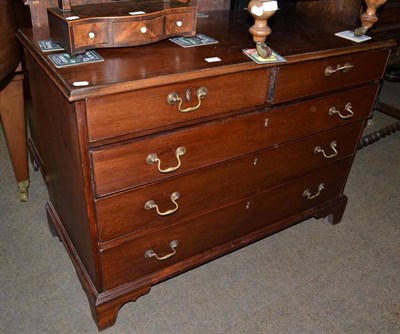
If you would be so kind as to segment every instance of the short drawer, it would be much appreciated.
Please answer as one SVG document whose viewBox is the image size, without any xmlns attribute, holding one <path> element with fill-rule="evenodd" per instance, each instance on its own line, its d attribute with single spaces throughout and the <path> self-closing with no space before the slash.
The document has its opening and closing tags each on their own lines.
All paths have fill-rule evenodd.
<svg viewBox="0 0 400 334">
<path fill-rule="evenodd" d="M 165 30 L 166 36 L 189 35 L 194 35 L 196 32 L 196 12 L 189 12 L 187 13 L 170 14 L 165 17 Z"/>
<path fill-rule="evenodd" d="M 367 117 L 374 102 L 377 86 L 374 85 L 282 108 L 266 111 L 256 112 L 215 122 L 211 122 L 146 139 L 129 142 L 116 146 L 91 150 L 96 195 L 101 196 L 181 174 L 200 168 L 287 142 L 359 120 Z"/>
<path fill-rule="evenodd" d="M 298 64 L 284 65 L 278 68 L 275 88 L 270 86 L 269 101 L 273 103 L 279 103 L 308 96 L 315 94 L 371 81 L 381 79 L 383 75 L 389 54 L 389 50 L 375 50 L 366 52 L 334 57 Z"/>
<path fill-rule="evenodd" d="M 98 23 L 80 24 L 72 25 L 72 34 L 71 32 L 73 43 L 73 48 L 79 49 L 80 48 L 85 48 L 89 47 L 98 46 L 102 44 L 106 44 L 109 42 L 108 29 L 108 23 L 96 22 Z"/>
<path fill-rule="evenodd" d="M 277 224 L 282 220 L 316 206 L 341 195 L 351 162 L 351 157 L 320 171 L 263 193 L 255 195 L 233 204 L 146 235 L 103 250 L 102 252 L 103 260 L 104 278 L 106 289 L 111 289 L 144 276 L 172 266 L 200 254 L 204 253 L 213 248 L 234 241 L 260 229 Z M 153 256 L 147 259 L 144 255 L 152 250 L 158 257 L 171 256 L 167 259 L 159 261 Z"/>
<path fill-rule="evenodd" d="M 100 240 L 103 242 L 141 229 L 171 221 L 177 221 L 188 215 L 204 209 L 219 206 L 228 201 L 237 200 L 294 178 L 316 169 L 325 167 L 333 162 L 353 154 L 357 146 L 362 128 L 363 122 L 359 121 L 346 126 L 293 142 L 272 148 L 231 161 L 205 168 L 193 173 L 186 174 L 177 178 L 170 179 L 133 190 L 102 198 L 96 201 L 96 209 Z"/>
<path fill-rule="evenodd" d="M 158 131 L 162 127 L 174 124 L 178 125 L 183 122 L 202 118 L 213 115 L 255 106 L 260 106 L 265 102 L 269 72 L 266 68 L 248 72 L 231 74 L 193 81 L 189 83 L 180 83 L 126 93 L 88 99 L 87 104 L 87 118 L 89 137 L 91 141 L 104 139 L 131 133 L 135 133 L 153 129 Z M 183 99 L 180 103 L 178 99 Z"/>
<path fill-rule="evenodd" d="M 113 36 L 114 44 L 119 46 L 130 45 L 137 45 L 145 43 L 149 43 L 153 41 L 157 41 L 161 39 L 165 36 L 164 29 L 164 17 L 157 17 L 155 18 L 137 21 L 115 22 L 113 24 Z"/>
</svg>

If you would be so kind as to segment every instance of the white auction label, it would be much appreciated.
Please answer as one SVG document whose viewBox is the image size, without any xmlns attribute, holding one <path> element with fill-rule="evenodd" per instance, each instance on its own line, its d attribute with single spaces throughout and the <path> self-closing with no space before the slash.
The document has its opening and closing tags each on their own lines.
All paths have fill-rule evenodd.
<svg viewBox="0 0 400 334">
<path fill-rule="evenodd" d="M 205 61 L 210 62 L 218 62 L 222 60 L 218 57 L 211 57 L 209 58 L 205 58 Z"/>
<path fill-rule="evenodd" d="M 252 6 L 251 9 L 251 13 L 255 15 L 256 16 L 262 16 L 264 12 L 263 8 L 261 7 L 256 6 Z"/>
<path fill-rule="evenodd" d="M 73 85 L 73 86 L 78 87 L 85 86 L 89 85 L 89 82 L 87 81 L 76 81 L 78 82 L 74 82 Z"/>
<path fill-rule="evenodd" d="M 263 5 L 263 10 L 264 12 L 269 11 L 273 11 L 278 10 L 278 8 L 277 1 L 271 1 L 267 2 L 264 2 Z"/>
<path fill-rule="evenodd" d="M 75 20 L 81 18 L 78 16 L 70 16 L 65 18 L 67 20 Z"/>
<path fill-rule="evenodd" d="M 138 15 L 145 14 L 145 12 L 143 11 L 136 11 L 134 12 L 129 12 L 129 15 Z"/>
</svg>

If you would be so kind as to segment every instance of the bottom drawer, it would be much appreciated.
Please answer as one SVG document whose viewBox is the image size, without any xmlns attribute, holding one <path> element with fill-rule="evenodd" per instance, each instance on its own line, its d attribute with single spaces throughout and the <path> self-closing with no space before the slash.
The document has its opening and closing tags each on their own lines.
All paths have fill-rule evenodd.
<svg viewBox="0 0 400 334">
<path fill-rule="evenodd" d="M 106 289 L 111 289 L 190 258 L 213 248 L 247 235 L 257 230 L 304 211 L 335 197 L 341 194 L 351 165 L 352 157 L 337 162 L 329 167 L 286 184 L 281 185 L 271 190 L 257 194 L 219 209 L 145 235 L 102 250 L 104 275 Z M 148 257 L 144 255 L 149 251 L 155 253 L 160 259 L 155 256 Z M 178 245 L 173 244 L 176 240 Z"/>
</svg>

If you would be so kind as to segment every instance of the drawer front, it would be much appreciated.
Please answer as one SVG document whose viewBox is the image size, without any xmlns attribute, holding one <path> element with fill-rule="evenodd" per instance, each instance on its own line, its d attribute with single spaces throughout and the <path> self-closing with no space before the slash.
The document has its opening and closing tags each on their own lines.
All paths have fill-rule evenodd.
<svg viewBox="0 0 400 334">
<path fill-rule="evenodd" d="M 285 108 L 253 113 L 220 121 L 207 123 L 200 126 L 192 127 L 150 138 L 104 149 L 91 150 L 95 187 L 97 196 L 101 196 L 180 174 L 260 150 L 335 127 L 347 124 L 367 117 L 374 102 L 377 86 L 369 86 L 364 88 L 297 104 Z M 345 110 L 345 106 L 351 104 L 351 109 Z"/>
<path fill-rule="evenodd" d="M 333 162 L 353 154 L 357 146 L 363 123 L 360 121 L 346 126 L 274 148 L 269 149 L 238 159 L 209 167 L 196 172 L 142 187 L 138 189 L 103 198 L 96 201 L 97 217 L 100 238 L 103 242 L 126 234 L 134 231 L 170 221 L 177 221 L 188 215 L 204 209 L 219 206 L 224 202 L 236 200 L 246 197 L 258 191 L 266 189 L 332 163 Z M 150 201 L 157 205 L 157 207 L 150 205 Z"/>
<path fill-rule="evenodd" d="M 157 41 L 164 38 L 164 17 L 158 17 L 156 18 L 138 21 L 117 22 L 113 23 L 113 34 L 114 44 L 119 46 L 130 45 L 137 45 L 150 42 Z"/>
<path fill-rule="evenodd" d="M 205 252 L 215 247 L 228 243 L 245 236 L 261 228 L 277 224 L 282 220 L 318 205 L 341 194 L 351 163 L 351 158 L 340 161 L 328 168 L 263 193 L 258 194 L 241 201 L 220 209 L 152 233 L 136 239 L 128 241 L 102 251 L 104 275 L 106 289 L 110 289 L 173 265 Z M 168 245 L 174 240 L 178 241 L 178 245 L 173 256 L 163 261 L 157 260 L 154 256 L 150 258 L 145 257 L 146 251 L 153 250 L 160 258 L 173 252 Z"/>
<path fill-rule="evenodd" d="M 194 35 L 196 32 L 196 11 L 186 13 L 172 14 L 165 16 L 166 22 L 165 30 L 167 36 L 186 35 Z"/>
<path fill-rule="evenodd" d="M 97 45 L 106 44 L 109 42 L 108 31 L 108 27 L 107 23 L 98 22 L 96 23 L 73 25 L 72 28 L 72 32 L 73 44 L 75 49 L 90 47 Z"/>
<path fill-rule="evenodd" d="M 87 118 L 89 137 L 92 141 L 153 129 L 158 131 L 161 127 L 180 123 L 230 111 L 262 105 L 265 101 L 269 71 L 266 69 L 226 75 L 193 81 L 189 83 L 174 84 L 127 93 L 89 99 L 87 103 Z M 172 92 L 174 97 L 182 98 L 182 103 L 168 103 L 168 98 Z M 189 108 L 197 109 L 188 112 Z"/>
<path fill-rule="evenodd" d="M 305 63 L 283 66 L 278 69 L 277 78 L 275 89 L 271 89 L 269 98 L 270 102 L 279 103 L 319 93 L 351 86 L 357 84 L 371 81 L 381 79 L 383 75 L 389 54 L 389 50 L 375 50 L 372 51 L 335 57 Z M 334 72 L 328 75 L 329 69 Z"/>
</svg>

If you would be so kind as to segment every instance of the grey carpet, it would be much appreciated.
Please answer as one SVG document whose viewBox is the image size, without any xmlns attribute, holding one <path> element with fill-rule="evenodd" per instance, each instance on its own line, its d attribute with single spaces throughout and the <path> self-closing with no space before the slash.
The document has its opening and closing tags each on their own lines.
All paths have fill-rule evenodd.
<svg viewBox="0 0 400 334">
<path fill-rule="evenodd" d="M 215 334 L 252 333 L 400 333 L 400 133 L 396 133 L 358 152 L 345 191 L 349 201 L 342 222 L 334 227 L 321 220 L 311 219 L 226 256 L 153 287 L 150 293 L 122 307 L 115 326 L 103 333 L 140 333 Z M 88 302 L 62 244 L 49 234 L 44 207 L 47 194 L 40 173 L 31 171 L 31 184 L 28 203 L 20 203 L 3 137 L 0 133 L 0 333 L 96 333 L 97 329 L 91 317 Z M 385 84 L 381 99 L 400 105 L 399 85 Z M 376 127 L 391 121 L 386 115 L 376 114 Z"/>
</svg>

